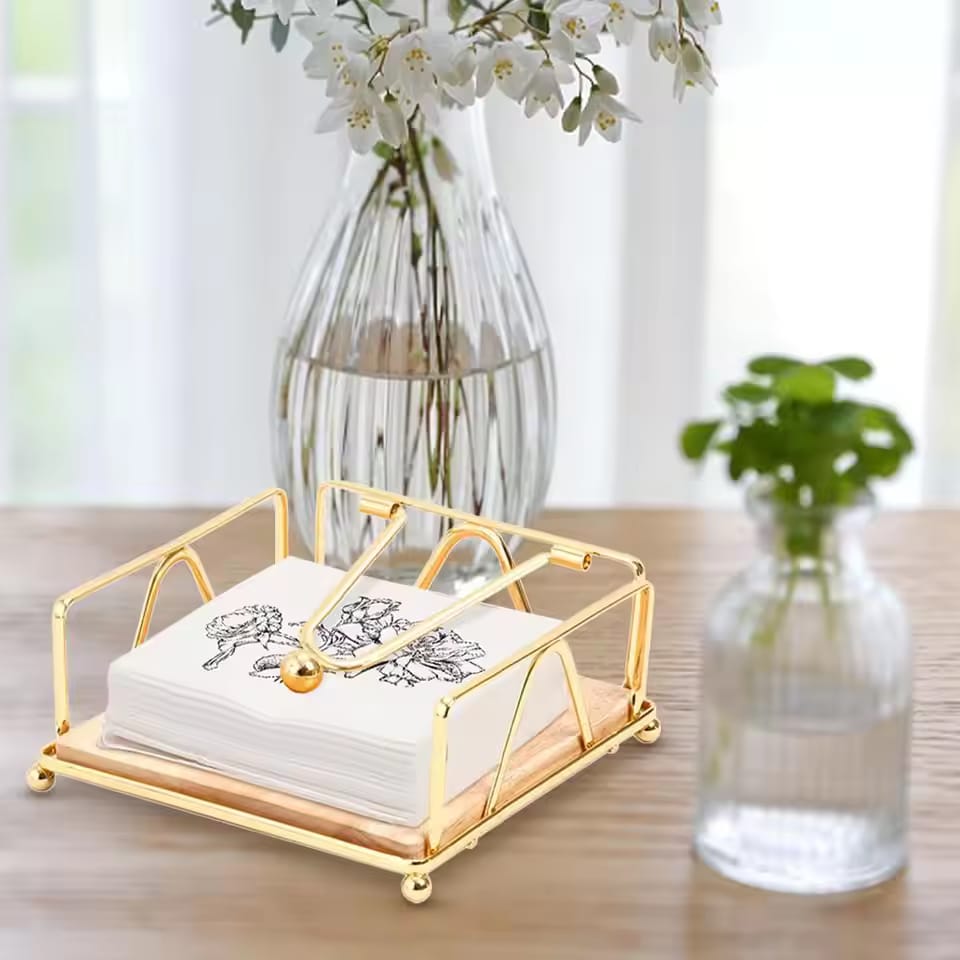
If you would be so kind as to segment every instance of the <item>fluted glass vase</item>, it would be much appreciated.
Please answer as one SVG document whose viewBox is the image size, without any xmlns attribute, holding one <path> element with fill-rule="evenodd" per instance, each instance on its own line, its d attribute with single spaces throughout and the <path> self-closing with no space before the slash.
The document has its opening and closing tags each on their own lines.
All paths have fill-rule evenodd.
<svg viewBox="0 0 960 960">
<path fill-rule="evenodd" d="M 723 589 L 708 618 L 703 657 L 699 795 L 694 847 L 705 862 L 735 880 L 772 889 L 812 894 L 845 891 L 879 882 L 899 870 L 906 859 L 907 791 L 911 703 L 911 643 L 904 610 L 896 594 L 871 571 L 861 543 L 862 529 L 872 513 L 872 500 L 837 509 L 786 507 L 757 489 L 750 498 L 750 510 L 758 524 L 760 548 L 752 564 Z"/>
<path fill-rule="evenodd" d="M 555 394 L 552 354 L 541 307 L 522 253 L 495 186 L 481 106 L 465 110 L 445 108 L 431 125 L 419 116 L 408 125 L 409 141 L 397 151 L 381 142 L 370 155 L 351 157 L 341 195 L 311 249 L 289 307 L 288 331 L 280 346 L 274 377 L 275 466 L 305 539 L 311 541 L 317 484 L 327 478 L 354 481 L 521 524 L 541 509 L 554 460 Z M 380 575 L 399 580 L 413 580 L 448 522 L 415 513 L 376 569 Z M 365 546 L 373 532 L 371 519 L 358 515 L 354 501 L 335 493 L 329 505 L 326 536 L 330 563 L 345 564 Z M 486 546 L 470 540 L 457 547 L 446 570 L 446 587 L 461 589 L 496 565 Z"/>
</svg>

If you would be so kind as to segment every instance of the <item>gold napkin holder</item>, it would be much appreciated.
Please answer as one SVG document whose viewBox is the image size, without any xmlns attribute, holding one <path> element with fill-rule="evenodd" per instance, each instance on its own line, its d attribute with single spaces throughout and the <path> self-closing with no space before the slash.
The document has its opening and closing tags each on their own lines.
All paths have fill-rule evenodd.
<svg viewBox="0 0 960 960">
<path fill-rule="evenodd" d="M 362 513 L 386 520 L 386 525 L 303 627 L 300 648 L 288 657 L 281 675 L 290 690 L 320 697 L 323 673 L 368 668 L 473 607 L 506 589 L 518 611 L 532 611 L 522 579 L 550 564 L 583 574 L 599 559 L 625 567 L 629 579 L 486 671 L 472 677 L 437 701 L 433 717 L 428 816 L 421 828 L 398 827 L 169 760 L 98 747 L 101 716 L 72 727 L 70 722 L 66 649 L 67 617 L 72 605 L 145 568 L 154 566 L 134 637 L 134 648 L 146 639 L 160 586 L 172 567 L 186 564 L 205 603 L 215 594 L 193 544 L 267 501 L 273 501 L 275 561 L 289 555 L 288 496 L 279 488 L 267 490 L 182 535 L 61 596 L 53 605 L 52 626 L 56 740 L 44 746 L 26 778 L 31 791 L 49 792 L 57 774 L 231 824 L 402 875 L 401 892 L 408 901 L 419 904 L 430 898 L 432 872 L 462 851 L 475 848 L 480 837 L 631 737 L 643 743 L 655 743 L 661 731 L 655 704 L 646 699 L 654 594 L 641 562 L 628 554 L 472 515 L 397 494 L 345 482 L 327 482 L 318 489 L 314 551 L 315 562 L 324 563 L 325 510 L 331 490 L 357 496 Z M 349 660 L 334 660 L 314 646 L 314 628 L 335 608 L 400 533 L 412 508 L 446 518 L 449 527 L 420 573 L 415 585 L 428 590 L 458 542 L 477 537 L 491 547 L 499 562 L 502 573 L 369 654 Z M 496 769 L 456 797 L 446 801 L 447 735 L 448 717 L 462 698 L 524 661 L 528 665 Z M 622 602 L 632 605 L 622 686 L 580 676 L 566 637 Z M 561 659 L 570 700 L 568 711 L 521 748 L 512 749 L 532 677 L 541 661 L 553 653 Z M 518 538 L 544 548 L 521 563 L 514 563 L 504 538 Z"/>
</svg>

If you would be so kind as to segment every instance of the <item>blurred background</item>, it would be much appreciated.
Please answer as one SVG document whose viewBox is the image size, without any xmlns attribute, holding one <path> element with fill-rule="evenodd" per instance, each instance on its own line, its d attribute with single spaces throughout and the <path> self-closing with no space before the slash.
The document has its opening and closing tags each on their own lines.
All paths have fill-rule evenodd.
<svg viewBox="0 0 960 960">
<path fill-rule="evenodd" d="M 543 116 L 532 123 L 506 98 L 491 95 L 487 115 L 499 184 L 529 260 L 553 335 L 560 389 L 557 464 L 549 499 L 553 505 L 728 503 L 738 495 L 716 474 L 695 475 L 677 454 L 676 435 L 684 419 L 711 411 L 720 388 L 757 352 L 869 356 L 879 368 L 867 395 L 899 409 L 916 436 L 920 453 L 885 494 L 887 503 L 914 505 L 960 500 L 960 191 L 960 2 L 859 0 L 805 7 L 766 0 L 728 0 L 712 51 L 720 88 L 712 99 L 694 90 L 681 107 L 671 97 L 672 71 L 651 61 L 644 44 L 611 51 L 604 62 L 624 78 L 624 97 L 644 118 L 616 147 L 595 137 L 582 149 Z M 263 30 L 243 48 L 230 24 L 207 28 L 204 0 L 0 0 L 0 503 L 218 504 L 239 499 L 271 483 L 268 382 L 287 299 L 313 234 L 338 188 L 347 153 L 336 139 L 311 133 L 323 103 L 322 84 L 303 78 L 301 37 L 276 56 Z"/>
</svg>

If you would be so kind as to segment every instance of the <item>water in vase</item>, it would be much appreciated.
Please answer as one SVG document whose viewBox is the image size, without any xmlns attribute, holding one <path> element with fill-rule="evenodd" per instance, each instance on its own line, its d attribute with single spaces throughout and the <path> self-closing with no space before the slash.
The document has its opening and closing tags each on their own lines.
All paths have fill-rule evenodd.
<svg viewBox="0 0 960 960">
<path fill-rule="evenodd" d="M 289 374 L 276 422 L 286 449 L 295 437 L 300 447 L 289 459 L 289 473 L 283 480 L 299 516 L 309 516 L 318 480 L 328 477 L 339 477 L 488 516 L 523 518 L 529 504 L 537 502 L 546 466 L 542 453 L 552 447 L 552 371 L 545 347 L 495 367 L 448 376 L 415 374 L 385 376 L 326 366 L 317 359 L 286 352 L 281 365 Z M 429 555 L 429 547 L 450 527 L 450 521 L 412 511 L 398 541 L 375 570 L 391 579 L 413 581 Z M 354 500 L 333 494 L 328 511 L 328 562 L 345 567 L 369 539 L 370 520 L 357 512 Z M 439 584 L 465 589 L 489 563 L 489 547 L 478 543 L 464 543 L 455 550 Z M 337 425 L 336 437 L 331 435 L 331 425 Z"/>
</svg>

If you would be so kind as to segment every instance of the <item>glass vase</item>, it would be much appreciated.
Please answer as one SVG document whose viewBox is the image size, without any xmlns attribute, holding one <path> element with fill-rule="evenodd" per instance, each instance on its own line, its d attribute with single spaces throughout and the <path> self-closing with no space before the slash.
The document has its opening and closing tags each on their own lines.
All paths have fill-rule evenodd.
<svg viewBox="0 0 960 960">
<path fill-rule="evenodd" d="M 370 155 L 351 157 L 339 199 L 312 246 L 289 307 L 288 332 L 280 344 L 274 376 L 274 460 L 280 483 L 290 492 L 294 513 L 304 538 L 311 543 L 317 485 L 325 479 L 350 480 L 523 525 L 542 507 L 554 459 L 555 393 L 552 351 L 539 300 L 514 232 L 496 190 L 481 104 L 468 109 L 444 108 L 430 125 L 420 115 L 408 124 L 408 141 L 396 151 L 381 142 Z M 405 529 L 375 569 L 380 576 L 411 582 L 450 521 L 412 512 Z M 344 566 L 368 543 L 374 529 L 347 496 L 334 492 L 329 505 L 327 536 L 329 563 Z M 456 548 L 438 584 L 459 591 L 497 566 L 488 546 L 469 540 Z"/>
<path fill-rule="evenodd" d="M 803 508 L 778 504 L 761 489 L 747 499 L 759 531 L 759 550 L 753 562 L 721 592 L 709 616 L 704 644 L 698 805 L 694 845 L 701 859 L 731 879 L 770 889 L 808 893 L 841 892 L 878 883 L 900 870 L 906 859 L 908 761 L 911 707 L 911 642 L 904 609 L 897 597 L 870 569 L 861 542 L 862 529 L 874 510 L 870 498 L 844 508 Z"/>
</svg>

